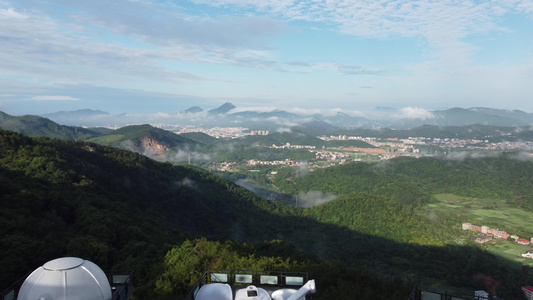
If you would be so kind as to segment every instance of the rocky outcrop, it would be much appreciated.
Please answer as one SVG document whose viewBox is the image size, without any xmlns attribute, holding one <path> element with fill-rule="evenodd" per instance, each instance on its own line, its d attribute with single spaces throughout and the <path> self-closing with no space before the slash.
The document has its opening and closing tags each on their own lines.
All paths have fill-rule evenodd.
<svg viewBox="0 0 533 300">
<path fill-rule="evenodd" d="M 169 148 L 166 146 L 161 144 L 155 140 L 149 137 L 143 137 L 139 142 L 139 152 L 140 152 L 149 157 L 156 159 L 162 159 L 166 158 L 167 152 L 168 154 Z"/>
</svg>

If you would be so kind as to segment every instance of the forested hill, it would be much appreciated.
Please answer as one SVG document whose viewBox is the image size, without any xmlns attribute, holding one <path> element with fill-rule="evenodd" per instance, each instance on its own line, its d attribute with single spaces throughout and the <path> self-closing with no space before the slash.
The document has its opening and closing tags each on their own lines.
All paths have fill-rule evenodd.
<svg viewBox="0 0 533 300">
<path fill-rule="evenodd" d="M 37 116 L 29 115 L 14 117 L 0 111 L 0 128 L 20 133 L 29 136 L 37 137 L 42 136 L 53 138 L 80 140 L 85 140 L 100 135 L 105 129 L 97 128 L 99 129 L 90 129 L 79 127 L 68 126 L 60 125 L 48 119 Z"/>
<path fill-rule="evenodd" d="M 0 197 L 2 208 L 0 212 L 0 227 L 2 231 L 0 257 L 0 286 L 6 287 L 16 279 L 52 258 L 67 255 L 77 256 L 92 260 L 103 268 L 134 268 L 140 281 L 150 278 L 155 279 L 159 273 L 153 267 L 157 262 L 161 263 L 163 256 L 169 245 L 179 243 L 188 237 L 205 236 L 213 238 L 230 238 L 229 231 L 243 240 L 258 232 L 246 228 L 260 228 L 263 210 L 281 213 L 290 208 L 258 198 L 250 192 L 230 182 L 196 169 L 157 162 L 139 154 L 89 143 L 40 138 L 32 139 L 12 132 L 0 131 Z M 266 237 L 258 234 L 257 239 Z"/>
<path fill-rule="evenodd" d="M 90 139 L 89 141 L 104 145 L 119 146 L 126 141 L 137 142 L 145 138 L 151 139 L 164 146 L 172 149 L 174 148 L 181 147 L 186 144 L 191 147 L 198 143 L 169 131 L 154 127 L 147 124 L 142 125 L 132 125 L 123 127 L 107 133 L 98 137 Z"/>
<path fill-rule="evenodd" d="M 274 183 L 286 192 L 296 195 L 301 192 L 316 191 L 338 195 L 342 195 L 354 192 L 363 192 L 376 195 L 381 195 L 403 203 L 419 205 L 430 200 L 431 195 L 438 193 L 449 193 L 471 197 L 484 197 L 494 199 L 505 199 L 507 203 L 533 212 L 533 157 L 527 154 L 515 153 L 505 153 L 487 156 L 463 153 L 451 153 L 447 156 L 434 158 L 427 157 L 421 158 L 402 157 L 378 163 L 355 163 L 320 170 L 296 177 L 296 172 L 287 180 L 281 178 Z"/>
<path fill-rule="evenodd" d="M 439 228 L 413 213 L 410 205 L 379 196 L 372 196 L 366 193 L 352 193 L 323 205 L 310 209 L 293 208 L 276 202 L 269 202 L 230 182 L 198 169 L 157 162 L 139 154 L 91 143 L 26 137 L 12 132 L 0 131 L 0 227 L 2 231 L 0 253 L 0 286 L 6 287 L 20 277 L 51 259 L 63 256 L 77 256 L 93 261 L 105 269 L 134 270 L 138 299 L 148 299 L 154 293 L 155 281 L 160 277 L 161 286 L 168 286 L 166 274 L 173 269 L 163 265 L 165 253 L 187 240 L 202 237 L 225 241 L 235 241 L 251 251 L 245 257 L 280 255 L 283 262 L 305 257 L 296 250 L 304 250 L 328 263 L 313 259 L 313 266 L 306 261 L 296 264 L 299 268 L 315 270 L 312 274 L 322 290 L 349 290 L 374 295 L 365 299 L 391 299 L 386 282 L 400 277 L 414 281 L 433 279 L 453 286 L 483 289 L 484 285 L 472 279 L 474 275 L 489 276 L 502 283 L 498 291 L 501 296 L 521 294 L 519 287 L 531 280 L 528 268 L 516 270 L 475 247 L 445 244 L 439 237 L 445 237 Z M 265 251 L 265 246 L 255 247 L 248 244 L 280 239 L 295 246 L 282 253 Z M 403 299 L 409 294 L 403 281 L 395 281 L 395 287 L 403 296 L 394 299 Z M 341 263 L 347 268 L 359 268 L 357 281 L 347 274 L 353 271 L 335 267 L 334 262 Z M 190 252 L 188 258 L 200 260 L 202 266 L 211 266 L 196 252 Z M 335 299 L 334 294 L 317 294 L 316 299 Z M 182 282 L 171 282 L 171 285 L 187 286 Z M 375 272 L 388 279 L 375 279 Z"/>
</svg>

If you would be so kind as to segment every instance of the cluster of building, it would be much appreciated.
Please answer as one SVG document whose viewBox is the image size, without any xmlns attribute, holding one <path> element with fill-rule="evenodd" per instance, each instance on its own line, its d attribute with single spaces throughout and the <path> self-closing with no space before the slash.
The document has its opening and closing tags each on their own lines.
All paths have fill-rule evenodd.
<svg viewBox="0 0 533 300">
<path fill-rule="evenodd" d="M 239 164 L 236 162 L 224 162 L 217 164 L 213 163 L 213 164 L 209 169 L 216 171 L 225 171 L 223 172 L 231 171 L 233 167 L 237 166 Z"/>
<path fill-rule="evenodd" d="M 323 150 L 318 150 L 320 151 L 313 151 L 316 155 L 316 159 L 324 160 L 329 161 L 340 161 L 341 164 L 346 162 L 350 157 L 350 155 L 346 153 L 340 152 L 335 152 Z"/>
<path fill-rule="evenodd" d="M 510 238 L 515 240 L 519 244 L 524 245 L 528 245 L 533 243 L 533 238 L 530 240 L 525 239 L 508 233 L 504 230 L 493 228 L 483 225 L 479 225 L 468 223 L 462 223 L 462 230 L 470 230 L 475 231 L 481 233 L 476 240 L 476 242 L 482 244 L 492 240 L 492 238 L 506 239 Z"/>
<path fill-rule="evenodd" d="M 252 130 L 251 132 L 250 130 L 250 135 L 269 135 L 269 131 L 267 130 Z"/>
<path fill-rule="evenodd" d="M 410 137 L 405 139 L 394 138 L 380 139 L 373 137 L 350 136 L 342 135 L 337 136 L 320 136 L 319 138 L 327 141 L 334 140 L 360 140 L 370 144 L 376 147 L 383 147 L 387 146 L 392 147 L 403 147 L 407 149 L 417 145 L 428 145 L 437 146 L 443 148 L 458 148 L 473 149 L 496 150 L 518 150 L 533 151 L 533 142 L 527 141 L 506 141 L 494 143 L 486 139 L 469 139 L 447 138 Z"/>
<path fill-rule="evenodd" d="M 465 230 L 470 230 L 480 232 L 480 233 L 490 235 L 496 237 L 496 238 L 505 239 L 510 238 L 508 237 L 512 236 L 505 231 L 500 229 L 491 228 L 487 226 L 482 226 L 474 224 L 468 223 L 462 223 L 462 229 Z"/>
<path fill-rule="evenodd" d="M 187 133 L 200 132 L 211 136 L 217 138 L 222 138 L 231 139 L 245 136 L 251 134 L 247 132 L 249 128 L 239 127 L 218 127 L 208 128 L 206 129 L 197 127 L 189 126 L 174 132 L 178 134 Z"/>
<path fill-rule="evenodd" d="M 251 159 L 246 162 L 246 165 L 256 166 L 259 165 L 278 165 L 293 166 L 297 166 L 300 164 L 299 163 L 293 160 L 288 159 L 282 160 L 266 161 L 254 160 L 256 159 Z"/>
<path fill-rule="evenodd" d="M 315 149 L 316 147 L 317 146 L 303 145 L 291 145 L 290 143 L 286 143 L 285 145 L 278 146 L 274 144 L 271 146 L 267 146 L 267 148 L 278 149 L 286 149 L 290 148 L 297 149 Z"/>
<path fill-rule="evenodd" d="M 205 128 L 190 126 L 173 131 L 178 134 L 187 133 L 200 132 L 211 136 L 216 138 L 231 139 L 237 138 L 249 135 L 260 135 L 262 136 L 271 134 L 268 130 L 251 130 L 251 132 L 248 128 L 242 127 L 221 127 Z"/>
</svg>

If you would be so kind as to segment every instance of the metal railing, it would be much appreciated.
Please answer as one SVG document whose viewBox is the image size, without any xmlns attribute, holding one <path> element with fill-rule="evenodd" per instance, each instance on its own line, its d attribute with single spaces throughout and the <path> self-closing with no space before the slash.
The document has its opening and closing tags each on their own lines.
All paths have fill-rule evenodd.
<svg viewBox="0 0 533 300">
<path fill-rule="evenodd" d="M 445 291 L 437 291 L 434 289 L 416 285 L 413 289 L 408 299 L 409 300 L 494 300 L 499 299 L 489 296 L 476 296 L 473 291 L 471 295 Z"/>
<path fill-rule="evenodd" d="M 112 300 L 126 300 L 130 298 L 134 290 L 133 279 L 133 271 L 126 272 L 122 271 L 109 271 L 105 272 L 108 277 L 112 291 Z"/>
<path fill-rule="evenodd" d="M 194 300 L 199 290 L 203 285 L 213 283 L 226 283 L 233 288 L 238 287 L 245 287 L 249 285 L 253 285 L 257 287 L 268 288 L 284 288 L 289 287 L 297 289 L 304 285 L 308 280 L 308 273 L 304 272 L 261 271 L 253 270 L 234 270 L 212 269 L 207 269 L 200 277 L 187 296 L 183 300 Z M 312 299 L 309 294 L 305 299 Z"/>
<path fill-rule="evenodd" d="M 27 275 L 19 279 L 9 287 L 0 293 L 1 298 L 0 300 L 13 300 L 17 298 L 19 290 L 25 280 L 30 273 L 27 274 Z"/>
</svg>

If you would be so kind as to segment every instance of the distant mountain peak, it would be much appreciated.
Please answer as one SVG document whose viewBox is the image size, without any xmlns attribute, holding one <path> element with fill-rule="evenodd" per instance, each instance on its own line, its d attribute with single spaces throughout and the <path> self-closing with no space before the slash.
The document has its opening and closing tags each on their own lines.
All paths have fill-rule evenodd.
<svg viewBox="0 0 533 300">
<path fill-rule="evenodd" d="M 351 117 L 349 115 L 343 112 L 340 111 L 335 114 L 338 116 L 347 117 Z"/>
<path fill-rule="evenodd" d="M 197 106 L 193 106 L 185 110 L 181 111 L 181 113 L 198 113 L 204 111 L 201 107 Z"/>
<path fill-rule="evenodd" d="M 207 112 L 211 115 L 217 115 L 224 114 L 237 107 L 232 104 L 233 103 L 227 102 L 217 108 L 210 110 Z"/>
<path fill-rule="evenodd" d="M 83 117 L 87 117 L 99 115 L 109 115 L 109 113 L 104 111 L 99 110 L 85 109 L 77 109 L 79 110 L 71 111 L 61 111 L 53 113 L 43 114 L 42 116 L 47 118 L 62 117 L 73 117 L 78 118 Z"/>
<path fill-rule="evenodd" d="M 229 102 L 227 102 L 225 103 L 218 108 L 219 109 L 227 109 L 228 111 L 237 107 L 235 106 L 231 103 Z"/>
</svg>

